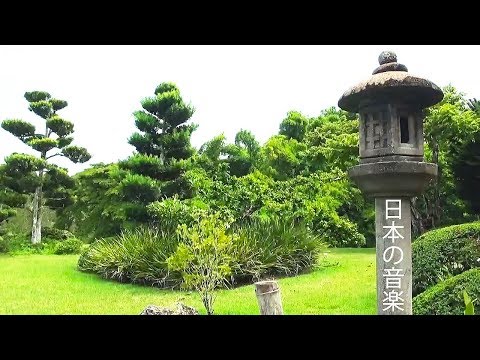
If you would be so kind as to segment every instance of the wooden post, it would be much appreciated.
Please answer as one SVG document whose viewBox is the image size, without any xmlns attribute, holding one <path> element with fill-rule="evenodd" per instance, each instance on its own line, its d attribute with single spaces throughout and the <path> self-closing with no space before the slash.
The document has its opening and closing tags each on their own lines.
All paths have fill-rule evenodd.
<svg viewBox="0 0 480 360">
<path fill-rule="evenodd" d="M 255 283 L 255 291 L 260 309 L 260 315 L 283 315 L 283 310 L 280 291 L 279 287 L 276 281 L 263 281 Z"/>
</svg>

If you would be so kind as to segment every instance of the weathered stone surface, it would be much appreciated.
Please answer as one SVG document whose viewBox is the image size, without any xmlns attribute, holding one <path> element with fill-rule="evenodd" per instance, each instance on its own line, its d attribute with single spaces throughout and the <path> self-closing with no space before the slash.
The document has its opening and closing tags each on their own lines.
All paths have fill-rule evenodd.
<svg viewBox="0 0 480 360">
<path fill-rule="evenodd" d="M 149 305 L 142 311 L 140 315 L 199 315 L 198 311 L 191 307 L 185 305 L 179 302 L 177 305 L 177 309 L 163 308 L 153 305 Z"/>
<path fill-rule="evenodd" d="M 359 112 L 361 107 L 373 104 L 389 103 L 398 102 L 417 106 L 419 108 L 425 108 L 433 105 L 439 102 L 443 99 L 443 92 L 437 85 L 430 81 L 410 74 L 404 71 L 389 71 L 376 74 L 367 80 L 362 82 L 346 91 L 338 101 L 338 106 L 344 110 L 351 112 Z"/>
<path fill-rule="evenodd" d="M 390 71 L 402 71 L 407 72 L 408 70 L 406 66 L 402 64 L 396 63 L 389 63 L 381 65 L 375 69 L 372 73 L 373 75 L 379 73 Z"/>
<path fill-rule="evenodd" d="M 362 107 L 374 104 L 389 104 L 395 102 L 411 105 L 421 108 L 429 107 L 439 102 L 443 99 L 443 91 L 436 85 L 428 80 L 409 74 L 405 65 L 397 63 L 397 58 L 395 53 L 391 51 L 383 51 L 378 58 L 380 66 L 375 69 L 371 78 L 364 81 L 346 91 L 338 101 L 338 106 L 342 109 L 351 112 L 358 112 Z"/>
<path fill-rule="evenodd" d="M 389 63 L 397 62 L 397 55 L 392 51 L 384 51 L 379 55 L 378 60 L 379 64 L 381 65 Z"/>
<path fill-rule="evenodd" d="M 412 267 L 411 244 L 411 221 L 410 198 L 404 197 L 376 197 L 375 202 L 376 236 L 376 261 L 377 283 L 377 313 L 380 315 L 412 315 Z M 394 222 L 386 220 L 386 199 L 395 200 L 401 200 L 401 219 L 395 219 Z M 393 223 L 397 227 L 398 233 L 404 238 L 398 238 L 392 241 L 388 235 L 388 229 L 383 226 L 392 226 Z M 392 284 L 392 278 L 396 272 L 398 282 Z M 397 295 L 400 297 L 395 302 L 398 306 L 392 306 Z M 393 257 L 389 262 L 385 261 L 385 257 L 389 260 L 389 256 Z M 390 283 L 386 282 L 390 274 Z M 389 294 L 393 289 L 393 293 Z"/>
<path fill-rule="evenodd" d="M 413 197 L 422 193 L 432 179 L 436 177 L 438 172 L 438 168 L 436 164 L 423 162 L 407 161 L 381 161 L 382 159 L 378 157 L 378 162 L 374 162 L 365 164 L 361 164 L 349 169 L 348 174 L 362 192 L 369 196 L 400 196 Z"/>
</svg>

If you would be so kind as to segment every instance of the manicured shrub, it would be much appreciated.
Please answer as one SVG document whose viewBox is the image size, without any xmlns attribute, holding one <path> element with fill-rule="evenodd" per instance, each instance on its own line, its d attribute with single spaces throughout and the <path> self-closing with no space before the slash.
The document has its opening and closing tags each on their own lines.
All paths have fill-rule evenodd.
<svg viewBox="0 0 480 360">
<path fill-rule="evenodd" d="M 51 227 L 45 227 L 43 228 L 42 229 L 42 236 L 49 239 L 62 241 L 71 238 L 75 237 L 72 233 L 67 230 L 63 230 Z"/>
<path fill-rule="evenodd" d="M 230 263 L 231 275 L 224 280 L 235 284 L 248 282 L 269 276 L 291 276 L 312 268 L 317 264 L 319 255 L 326 247 L 319 237 L 310 231 L 305 225 L 279 220 L 264 221 L 252 220 L 230 228 L 226 233 L 227 237 L 234 239 L 225 250 L 231 258 Z M 177 287 L 183 282 L 181 271 L 168 269 L 167 259 L 185 245 L 178 246 L 179 242 L 188 244 L 189 239 L 185 232 L 179 234 L 159 229 L 141 229 L 134 231 L 127 231 L 117 237 L 98 240 L 92 244 L 86 252 L 82 254 L 79 260 L 79 270 L 96 273 L 106 278 L 122 281 L 153 284 L 162 287 Z"/>
<path fill-rule="evenodd" d="M 252 220 L 240 226 L 234 228 L 233 231 L 238 234 L 238 238 L 234 241 L 232 272 L 232 281 L 240 283 L 254 281 L 269 276 L 293 276 L 303 271 L 313 268 L 318 262 L 320 254 L 326 249 L 327 245 L 318 236 L 302 223 L 298 224 L 279 219 L 272 219 L 266 222 L 258 220 Z"/>
<path fill-rule="evenodd" d="M 169 271 L 166 261 L 174 252 L 178 243 L 178 237 L 173 233 L 145 228 L 140 228 L 132 231 L 125 231 L 119 236 L 97 240 L 80 256 L 78 266 L 80 270 L 99 274 L 105 278 L 125 282 L 152 284 L 160 287 L 171 288 L 178 287 L 182 282 L 181 273 Z"/>
<path fill-rule="evenodd" d="M 466 291 L 472 299 L 480 299 L 480 268 L 476 268 L 464 272 L 460 274 L 450 278 L 431 287 L 422 293 L 416 296 L 413 300 L 413 313 L 417 315 L 464 315 L 465 307 L 463 291 Z"/>
<path fill-rule="evenodd" d="M 424 234 L 414 241 L 412 248 L 413 290 L 413 295 L 416 295 L 424 291 L 429 287 L 447 278 L 461 273 L 469 269 L 480 266 L 480 222 L 475 222 L 464 224 L 451 226 L 430 231 Z"/>
<path fill-rule="evenodd" d="M 76 238 L 70 238 L 62 241 L 58 241 L 54 243 L 53 254 L 61 255 L 62 254 L 79 254 L 81 251 L 84 244 L 82 241 Z"/>
</svg>

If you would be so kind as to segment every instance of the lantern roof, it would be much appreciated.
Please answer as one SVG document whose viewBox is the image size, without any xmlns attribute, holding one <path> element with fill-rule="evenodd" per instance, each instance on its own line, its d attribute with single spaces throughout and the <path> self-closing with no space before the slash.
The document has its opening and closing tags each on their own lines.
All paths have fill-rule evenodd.
<svg viewBox="0 0 480 360">
<path fill-rule="evenodd" d="M 361 107 L 370 105 L 395 102 L 409 105 L 420 109 L 428 107 L 440 102 L 443 98 L 443 92 L 437 85 L 426 79 L 410 74 L 406 66 L 397 62 L 397 57 L 395 53 L 391 51 L 385 51 L 380 54 L 378 59 L 380 66 L 375 69 L 370 78 L 354 86 L 345 92 L 338 101 L 338 106 L 342 109 L 351 112 L 357 113 Z"/>
</svg>

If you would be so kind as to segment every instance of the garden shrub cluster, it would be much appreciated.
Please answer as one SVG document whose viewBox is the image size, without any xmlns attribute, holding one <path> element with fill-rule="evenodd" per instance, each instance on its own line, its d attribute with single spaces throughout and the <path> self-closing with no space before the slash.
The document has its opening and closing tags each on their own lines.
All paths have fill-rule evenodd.
<svg viewBox="0 0 480 360">
<path fill-rule="evenodd" d="M 109 238 L 100 239 L 91 244 L 87 251 L 81 255 L 78 264 L 80 270 L 98 274 L 107 279 L 111 279 L 122 282 L 130 282 L 154 285 L 165 288 L 176 288 L 181 284 L 182 278 L 180 272 L 172 272 L 168 270 L 167 260 L 177 248 L 178 238 L 175 233 L 147 228 L 141 228 L 134 230 L 128 230 L 117 236 Z"/>
<path fill-rule="evenodd" d="M 417 296 L 413 300 L 413 313 L 417 315 L 462 315 L 464 311 L 465 307 L 463 295 L 465 289 L 472 299 L 480 299 L 480 268 L 474 268 L 439 283 L 429 288 L 424 292 Z"/>
<path fill-rule="evenodd" d="M 301 224 L 293 226 L 291 222 L 271 221 L 265 223 L 258 220 L 253 220 L 247 224 L 231 226 L 225 234 L 229 240 L 223 251 L 229 252 L 229 266 L 231 271 L 225 280 L 232 285 L 271 276 L 290 276 L 311 268 L 317 264 L 319 256 L 327 246 L 305 226 Z M 125 232 L 118 236 L 98 240 L 91 244 L 88 250 L 80 257 L 78 265 L 80 270 L 96 273 L 106 278 L 124 282 L 146 283 L 165 288 L 174 288 L 182 285 L 183 278 L 180 270 L 168 266 L 168 259 L 172 256 L 179 257 L 178 251 L 187 251 L 185 247 L 188 242 L 186 236 L 187 232 L 171 231 L 163 229 L 143 228 Z M 203 227 L 213 227 L 211 223 L 200 220 Z"/>
<path fill-rule="evenodd" d="M 424 234 L 414 241 L 412 246 L 413 292 L 414 296 L 424 291 L 428 288 L 449 277 L 457 275 L 472 268 L 480 267 L 480 222 L 474 222 L 459 225 L 455 225 L 430 231 Z"/>
<path fill-rule="evenodd" d="M 80 254 L 86 245 L 84 242 L 77 238 L 69 232 L 64 230 L 52 229 L 46 228 L 45 234 L 49 235 L 43 239 L 42 243 L 36 244 L 31 243 L 29 233 L 25 234 L 9 232 L 4 233 L 0 238 L 0 253 L 16 255 L 37 254 L 56 254 L 60 255 L 65 254 Z"/>
</svg>

